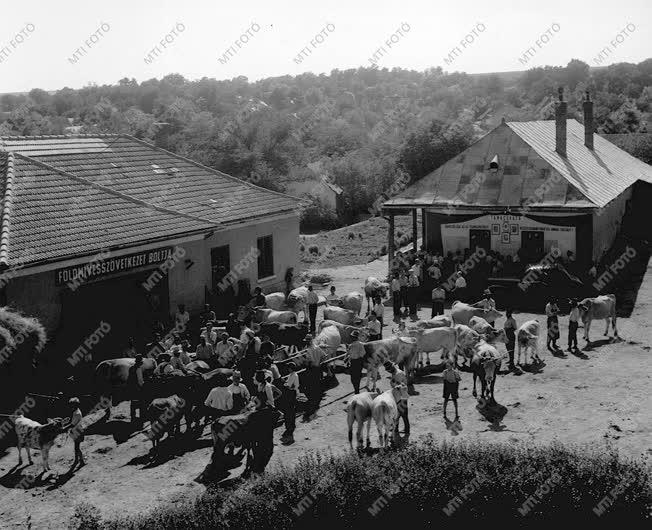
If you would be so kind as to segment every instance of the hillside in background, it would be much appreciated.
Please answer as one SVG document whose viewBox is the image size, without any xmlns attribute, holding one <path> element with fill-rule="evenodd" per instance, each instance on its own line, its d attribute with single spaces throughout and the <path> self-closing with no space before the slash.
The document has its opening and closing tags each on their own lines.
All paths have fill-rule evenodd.
<svg viewBox="0 0 652 530">
<path fill-rule="evenodd" d="M 191 82 L 176 74 L 139 83 L 132 79 L 121 79 L 116 85 L 88 86 L 78 90 L 64 88 L 53 93 L 36 88 L 26 94 L 6 94 L 0 97 L 0 135 L 32 135 L 74 133 L 127 133 L 220 170 L 268 188 L 283 190 L 289 181 L 319 180 L 311 168 L 320 167 L 320 172 L 343 189 L 344 215 L 335 216 L 316 203 L 306 210 L 313 220 L 329 216 L 329 224 L 347 222 L 375 212 L 373 205 L 436 168 L 500 122 L 503 117 L 509 120 L 552 119 L 557 86 L 565 86 L 570 116 L 581 121 L 581 100 L 587 88 L 593 95 L 598 132 L 605 134 L 646 133 L 651 111 L 652 87 L 652 58 L 637 64 L 622 63 L 595 70 L 575 59 L 565 67 L 548 67 L 496 74 L 445 73 L 439 67 L 420 72 L 401 69 L 360 68 L 317 75 L 309 73 L 264 79 L 253 83 L 243 76 L 226 81 L 205 78 Z M 635 143 L 620 139 L 620 144 L 648 162 L 652 160 L 650 137 L 639 134 Z"/>
</svg>

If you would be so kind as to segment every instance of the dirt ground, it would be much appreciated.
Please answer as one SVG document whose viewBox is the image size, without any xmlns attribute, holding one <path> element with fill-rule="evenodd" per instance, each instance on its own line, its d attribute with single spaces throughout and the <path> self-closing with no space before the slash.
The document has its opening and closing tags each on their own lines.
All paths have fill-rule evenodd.
<svg viewBox="0 0 652 530">
<path fill-rule="evenodd" d="M 419 378 L 415 387 L 418 394 L 410 398 L 411 441 L 430 433 L 439 440 L 479 440 L 514 443 L 544 443 L 554 440 L 589 444 L 594 447 L 610 445 L 619 449 L 624 455 L 652 459 L 652 365 L 652 322 L 652 261 L 640 290 L 634 312 L 629 318 L 617 321 L 621 340 L 604 340 L 602 323 L 593 324 L 592 335 L 595 345 L 578 355 L 553 356 L 540 345 L 545 364 L 537 373 L 507 374 L 499 377 L 496 386 L 496 400 L 507 409 L 502 420 L 490 422 L 478 410 L 476 400 L 471 396 L 472 380 L 470 373 L 463 373 L 460 404 L 461 426 L 447 425 L 442 418 L 441 377 L 435 373 Z M 111 433 L 127 425 L 128 407 L 124 404 L 114 410 L 111 423 L 92 426 L 83 446 L 89 464 L 72 475 L 65 475 L 73 458 L 72 442 L 64 437 L 51 451 L 50 465 L 60 476 L 30 480 L 30 473 L 40 473 L 40 457 L 35 457 L 35 465 L 16 468 L 17 452 L 14 447 L 0 457 L 0 528 L 60 528 L 65 526 L 76 504 L 83 501 L 93 503 L 107 516 L 153 510 L 160 503 L 169 505 L 197 497 L 205 488 L 193 481 L 210 459 L 210 441 L 208 432 L 189 447 L 184 447 L 161 463 L 151 464 L 147 456 L 151 443 L 140 433 L 118 444 Z M 344 406 L 353 389 L 347 374 L 339 374 L 338 385 L 326 392 L 317 418 L 308 424 L 298 421 L 294 445 L 282 446 L 279 440 L 281 429 L 277 430 L 275 451 L 270 466 L 293 465 L 299 455 L 310 450 L 341 452 L 348 450 Z M 384 259 L 372 263 L 310 271 L 330 273 L 340 293 L 361 289 L 365 276 L 382 274 L 387 266 Z M 534 316 L 529 314 L 515 314 L 518 324 Z M 560 318 L 562 339 L 566 332 L 566 318 Z M 378 446 L 377 432 L 372 428 L 372 445 Z M 386 308 L 385 322 L 391 320 L 391 308 Z M 429 308 L 423 308 L 419 316 L 429 316 Z M 380 385 L 389 386 L 385 378 Z M 431 359 L 438 362 L 438 354 Z"/>
</svg>

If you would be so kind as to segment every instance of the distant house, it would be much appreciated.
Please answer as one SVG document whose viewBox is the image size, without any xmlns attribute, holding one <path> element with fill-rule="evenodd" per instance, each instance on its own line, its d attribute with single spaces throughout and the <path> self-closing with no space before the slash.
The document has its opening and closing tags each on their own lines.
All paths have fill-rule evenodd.
<svg viewBox="0 0 652 530">
<path fill-rule="evenodd" d="M 556 248 L 564 255 L 569 251 L 574 252 L 578 262 L 585 264 L 600 259 L 613 243 L 626 211 L 645 212 L 649 205 L 645 203 L 652 195 L 652 167 L 629 154 L 601 136 L 594 134 L 593 105 L 588 96 L 583 103 L 584 125 L 567 118 L 567 104 L 560 93 L 555 120 L 502 123 L 468 148 L 399 194 L 384 203 L 383 210 L 389 221 L 388 243 L 390 260 L 394 250 L 394 216 L 412 214 L 415 240 L 418 211 L 423 217 L 423 245 L 428 249 L 446 253 L 481 248 L 510 256 L 521 253 L 535 261 Z"/>
<path fill-rule="evenodd" d="M 343 208 L 343 189 L 334 183 L 326 176 L 321 176 L 314 179 L 301 181 L 287 181 L 284 183 L 286 192 L 291 195 L 299 197 L 305 196 L 318 198 L 324 204 L 337 213 L 341 213 Z"/>
</svg>

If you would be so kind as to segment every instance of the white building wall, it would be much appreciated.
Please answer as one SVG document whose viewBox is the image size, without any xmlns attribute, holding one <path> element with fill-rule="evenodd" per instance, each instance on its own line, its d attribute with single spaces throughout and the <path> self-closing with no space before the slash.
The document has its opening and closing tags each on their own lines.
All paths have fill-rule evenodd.
<svg viewBox="0 0 652 530">
<path fill-rule="evenodd" d="M 626 202 L 631 199 L 633 187 L 630 187 L 618 197 L 612 201 L 605 207 L 596 211 L 593 216 L 593 259 L 597 261 L 611 247 L 620 228 L 625 210 Z"/>
</svg>

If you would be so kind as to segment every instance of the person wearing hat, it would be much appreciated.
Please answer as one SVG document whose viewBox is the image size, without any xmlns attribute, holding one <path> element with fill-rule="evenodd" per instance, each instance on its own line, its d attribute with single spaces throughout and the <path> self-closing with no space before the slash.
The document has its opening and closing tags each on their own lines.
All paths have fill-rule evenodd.
<svg viewBox="0 0 652 530">
<path fill-rule="evenodd" d="M 205 407 L 206 417 L 212 419 L 226 415 L 231 413 L 234 407 L 234 402 L 232 393 L 227 389 L 228 381 L 226 375 L 222 374 L 218 374 L 215 379 L 216 386 L 211 389 L 204 403 Z"/>
<path fill-rule="evenodd" d="M 569 300 L 570 308 L 569 317 L 568 340 L 568 347 L 569 351 L 578 350 L 577 333 L 580 315 L 578 305 L 578 300 L 574 298 Z"/>
<path fill-rule="evenodd" d="M 508 353 L 509 361 L 509 369 L 512 370 L 514 369 L 514 355 L 516 339 L 516 335 L 517 325 L 515 320 L 512 315 L 512 308 L 506 308 L 505 315 L 506 315 L 506 319 L 504 324 L 504 328 L 506 340 L 506 348 Z"/>
<path fill-rule="evenodd" d="M 349 368 L 351 381 L 354 389 L 354 393 L 357 394 L 360 392 L 360 384 L 362 376 L 363 360 L 365 353 L 364 345 L 360 341 L 359 331 L 353 330 L 350 335 L 352 340 L 347 349 L 350 362 L 350 366 Z"/>
<path fill-rule="evenodd" d="M 270 339 L 269 335 L 263 335 L 261 344 L 259 350 L 259 355 L 262 357 L 273 357 L 276 348 L 274 343 Z"/>
<path fill-rule="evenodd" d="M 171 357 L 170 353 L 164 352 L 157 357 L 158 363 L 154 373 L 159 376 L 166 375 L 172 372 L 174 369 L 170 363 Z"/>
<path fill-rule="evenodd" d="M 483 295 L 485 296 L 481 300 L 473 304 L 472 303 L 473 307 L 480 307 L 487 311 L 493 309 L 495 310 L 496 308 L 495 300 L 491 297 L 491 293 L 490 289 L 485 289 Z M 493 327 L 495 323 L 494 319 L 491 321 L 487 320 L 488 323 Z"/>
<path fill-rule="evenodd" d="M 181 346 L 175 346 L 172 350 L 172 357 L 170 361 L 170 365 L 172 366 L 173 370 L 177 370 L 181 371 L 184 375 L 188 375 L 188 371 L 185 367 L 185 364 L 181 358 L 182 350 Z"/>
<path fill-rule="evenodd" d="M 256 370 L 254 378 L 256 385 L 256 389 L 254 397 L 254 400 L 256 404 L 256 411 L 267 407 L 275 407 L 275 399 L 274 390 L 267 378 L 267 374 L 265 370 Z"/>
<path fill-rule="evenodd" d="M 367 328 L 369 335 L 369 340 L 372 341 L 380 340 L 382 337 L 382 329 L 381 324 L 377 317 L 376 313 L 373 311 L 369 314 Z"/>
<path fill-rule="evenodd" d="M 250 393 L 246 386 L 242 382 L 241 372 L 235 370 L 230 378 L 232 382 L 227 388 L 232 397 L 233 407 L 233 412 L 238 413 L 245 408 L 250 399 Z"/>
<path fill-rule="evenodd" d="M 80 400 L 76 397 L 71 397 L 68 402 L 71 414 L 67 427 L 70 428 L 69 436 L 73 440 L 75 457 L 72 467 L 73 469 L 78 463 L 80 468 L 86 464 L 80 447 L 84 439 L 84 433 L 82 421 L 84 419 L 80 409 Z"/>
</svg>

